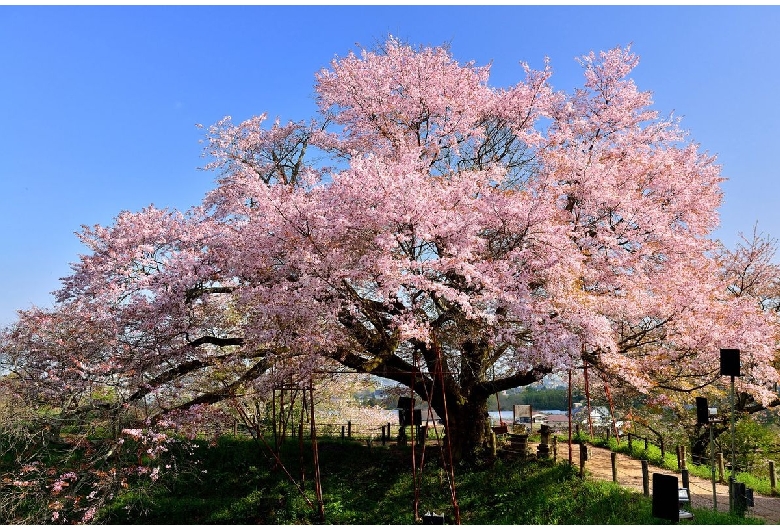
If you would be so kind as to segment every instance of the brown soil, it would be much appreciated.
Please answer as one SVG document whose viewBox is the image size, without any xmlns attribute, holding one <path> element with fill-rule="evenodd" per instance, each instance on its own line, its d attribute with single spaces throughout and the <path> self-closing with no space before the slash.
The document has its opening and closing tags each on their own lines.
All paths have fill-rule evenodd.
<svg viewBox="0 0 780 530">
<path fill-rule="evenodd" d="M 586 477 L 597 480 L 613 481 L 612 473 L 611 450 L 589 446 L 589 457 L 585 465 Z M 622 486 L 634 489 L 638 491 L 643 491 L 643 482 L 641 461 L 629 457 L 623 454 L 617 454 L 617 482 Z M 762 519 L 769 524 L 780 524 L 780 497 L 772 497 L 755 494 L 754 499 L 755 506 L 748 508 L 746 515 Z M 713 508 L 712 480 L 689 475 L 689 486 L 691 497 L 691 506 L 698 508 Z M 728 512 L 729 508 L 728 485 L 716 483 L 717 510 Z M 649 465 L 649 486 L 652 494 L 652 473 L 676 474 L 679 478 L 678 483 L 682 488 L 682 481 L 681 474 Z M 558 460 L 568 460 L 568 443 L 558 442 Z M 572 461 L 575 466 L 579 466 L 579 447 L 576 443 L 572 445 Z"/>
</svg>

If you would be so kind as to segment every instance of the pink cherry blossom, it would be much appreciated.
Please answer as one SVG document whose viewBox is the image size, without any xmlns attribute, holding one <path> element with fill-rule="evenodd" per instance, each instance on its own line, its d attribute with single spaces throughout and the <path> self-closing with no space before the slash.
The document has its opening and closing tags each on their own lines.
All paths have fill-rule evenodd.
<svg viewBox="0 0 780 530">
<path fill-rule="evenodd" d="M 3 339 L 20 375 L 43 394 L 66 396 L 74 408 L 92 406 L 89 389 L 103 384 L 117 388 L 116 404 L 143 403 L 149 429 L 164 420 L 181 429 L 227 398 L 266 397 L 279 381 L 304 383 L 338 366 L 408 384 L 443 417 L 446 400 L 450 435 L 458 452 L 468 455 L 484 438 L 489 394 L 541 380 L 545 375 L 589 365 L 595 377 L 628 385 L 658 400 L 716 382 L 719 347 L 741 347 L 749 359 L 741 387 L 765 404 L 778 374 L 772 366 L 777 322 L 744 288 L 734 292 L 734 265 L 741 257 L 720 254 L 711 233 L 717 228 L 723 178 L 714 158 L 688 139 L 676 118 L 658 116 L 649 92 L 640 91 L 630 76 L 640 59 L 627 47 L 582 56 L 584 83 L 570 94 L 553 90 L 551 65 L 537 72 L 522 64 L 522 80 L 508 89 L 489 86 L 490 67 L 456 61 L 445 47 L 415 48 L 391 37 L 381 49 L 348 54 L 315 75 L 318 118 L 268 124 L 266 113 L 234 125 L 229 117 L 206 129 L 205 150 L 218 181 L 201 204 L 184 213 L 151 207 L 118 215 L 112 226 L 85 227 L 79 236 L 89 249 L 63 281 L 56 309 L 25 311 Z M 149 432 L 133 429 L 125 433 L 163 447 Z"/>
</svg>

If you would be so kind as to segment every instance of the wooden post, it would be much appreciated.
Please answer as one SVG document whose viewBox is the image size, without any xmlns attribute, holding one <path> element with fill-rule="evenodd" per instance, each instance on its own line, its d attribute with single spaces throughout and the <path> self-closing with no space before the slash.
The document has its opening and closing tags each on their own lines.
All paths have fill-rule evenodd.
<svg viewBox="0 0 780 530">
<path fill-rule="evenodd" d="M 644 439 L 644 450 L 647 451 L 648 449 L 648 439 L 646 436 Z"/>
<path fill-rule="evenodd" d="M 769 467 L 769 473 L 771 493 L 773 495 L 777 495 L 776 484 L 776 478 L 774 461 L 769 459 L 768 463 Z"/>
<path fill-rule="evenodd" d="M 650 496 L 649 481 L 649 475 L 648 460 L 641 460 L 642 475 L 643 491 L 644 496 Z"/>
<path fill-rule="evenodd" d="M 558 439 L 557 435 L 553 435 L 553 463 L 557 463 Z"/>
<path fill-rule="evenodd" d="M 633 435 L 632 433 L 628 433 L 627 435 L 628 441 L 628 446 L 629 454 L 632 450 L 633 444 Z"/>
<path fill-rule="evenodd" d="M 680 469 L 683 470 L 687 470 L 687 465 L 686 448 L 683 444 L 680 447 L 680 459 L 681 465 Z"/>
<path fill-rule="evenodd" d="M 345 437 L 345 427 L 343 424 L 341 427 L 341 440 L 343 441 Z"/>
<path fill-rule="evenodd" d="M 580 473 L 580 478 L 584 478 L 585 463 L 587 459 L 587 453 L 588 449 L 584 442 L 580 442 L 580 470 L 579 475 Z"/>
<path fill-rule="evenodd" d="M 678 467 L 678 471 L 682 469 L 681 458 L 681 448 L 680 444 L 675 446 L 676 451 L 677 463 Z"/>
<path fill-rule="evenodd" d="M 690 488 L 689 475 L 689 471 L 686 467 L 686 469 L 681 470 L 682 480 L 682 487 L 688 489 Z"/>
<path fill-rule="evenodd" d="M 613 452 L 611 454 L 612 478 L 613 482 L 617 483 L 618 482 L 617 471 L 617 453 Z"/>
<path fill-rule="evenodd" d="M 723 453 L 719 452 L 716 456 L 717 460 L 719 482 L 724 483 L 725 470 L 724 463 Z"/>
</svg>

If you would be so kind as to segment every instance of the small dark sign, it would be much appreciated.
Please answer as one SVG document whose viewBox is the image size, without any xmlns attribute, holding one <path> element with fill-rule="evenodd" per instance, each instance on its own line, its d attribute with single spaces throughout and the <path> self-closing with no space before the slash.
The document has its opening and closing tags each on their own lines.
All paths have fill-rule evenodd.
<svg viewBox="0 0 780 530">
<path fill-rule="evenodd" d="M 667 475 L 659 473 L 653 473 L 652 482 L 652 516 L 657 518 L 664 519 L 675 522 L 679 522 L 680 511 L 679 508 L 679 498 L 678 477 L 671 475 Z"/>
<path fill-rule="evenodd" d="M 703 397 L 696 397 L 697 421 L 698 424 L 709 424 L 709 411 L 707 399 Z"/>
<path fill-rule="evenodd" d="M 740 349 L 722 349 L 720 351 L 720 372 L 721 376 L 740 376 Z"/>
<path fill-rule="evenodd" d="M 412 411 L 413 415 L 410 415 L 410 409 L 399 409 L 399 425 L 404 426 L 414 425 L 418 426 L 422 425 L 422 411 L 419 409 L 415 409 Z"/>
<path fill-rule="evenodd" d="M 414 402 L 413 398 L 406 396 L 402 396 L 398 398 L 398 403 L 397 408 L 402 409 L 409 410 L 414 407 Z"/>
</svg>

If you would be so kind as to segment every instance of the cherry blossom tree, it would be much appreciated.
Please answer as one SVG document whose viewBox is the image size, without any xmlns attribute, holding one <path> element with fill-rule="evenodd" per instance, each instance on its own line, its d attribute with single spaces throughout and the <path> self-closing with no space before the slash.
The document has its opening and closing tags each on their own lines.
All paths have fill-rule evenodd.
<svg viewBox="0 0 780 530">
<path fill-rule="evenodd" d="M 309 121 L 268 124 L 266 114 L 235 124 L 229 117 L 206 129 L 205 150 L 220 177 L 201 205 L 185 213 L 148 208 L 138 213 L 123 212 L 112 226 L 86 228 L 80 236 L 89 249 L 65 280 L 54 312 L 77 327 L 83 321 L 99 331 L 69 334 L 70 345 L 54 347 L 58 329 L 40 325 L 31 313 L 16 325 L 14 348 L 29 359 L 31 375 L 50 368 L 76 385 L 95 378 L 116 388 L 117 403 L 151 401 L 158 414 L 210 404 L 247 392 L 266 393 L 279 379 L 305 381 L 336 365 L 407 385 L 447 420 L 447 435 L 458 458 L 472 459 L 486 438 L 488 396 L 586 363 L 600 376 L 657 396 L 700 389 L 717 375 L 719 347 L 741 347 L 751 359 L 742 388 L 760 402 L 770 401 L 775 345 L 772 324 L 757 305 L 729 295 L 711 234 L 718 224 L 722 177 L 714 159 L 689 140 L 675 119 L 658 117 L 648 92 L 639 91 L 629 76 L 639 60 L 627 47 L 581 57 L 585 83 L 570 94 L 553 90 L 549 64 L 540 72 L 522 64 L 523 79 L 509 89 L 489 86 L 489 67 L 458 63 L 446 48 L 416 48 L 390 38 L 381 49 L 339 57 L 315 76 L 319 115 Z"/>
</svg>

